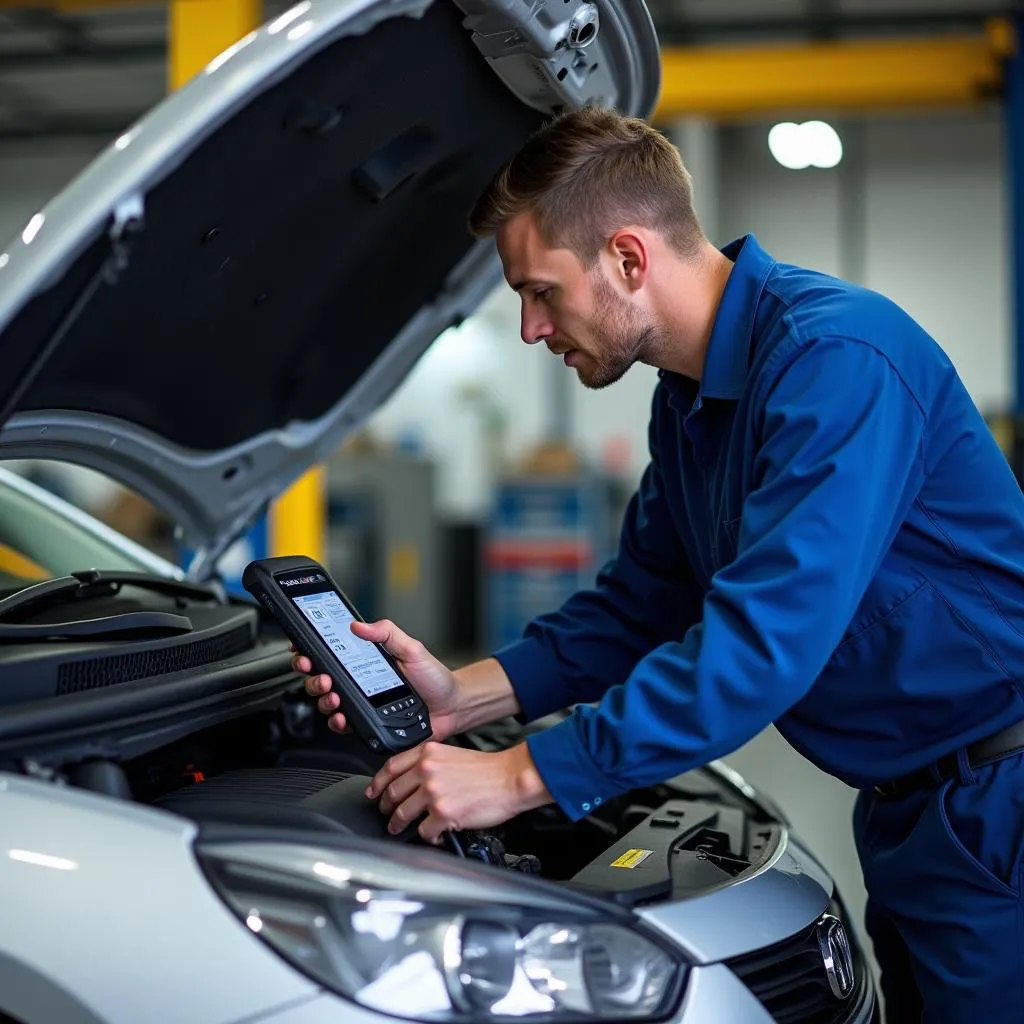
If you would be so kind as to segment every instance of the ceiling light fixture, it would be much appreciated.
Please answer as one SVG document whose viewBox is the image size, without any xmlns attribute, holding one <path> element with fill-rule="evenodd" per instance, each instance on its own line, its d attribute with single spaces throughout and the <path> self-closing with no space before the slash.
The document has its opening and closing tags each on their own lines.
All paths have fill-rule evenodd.
<svg viewBox="0 0 1024 1024">
<path fill-rule="evenodd" d="M 788 169 L 800 170 L 812 167 L 823 169 L 833 168 L 841 161 L 843 153 L 842 142 L 834 127 L 818 119 L 799 124 L 792 122 L 779 123 L 771 128 L 768 135 L 768 147 L 777 162 Z"/>
</svg>

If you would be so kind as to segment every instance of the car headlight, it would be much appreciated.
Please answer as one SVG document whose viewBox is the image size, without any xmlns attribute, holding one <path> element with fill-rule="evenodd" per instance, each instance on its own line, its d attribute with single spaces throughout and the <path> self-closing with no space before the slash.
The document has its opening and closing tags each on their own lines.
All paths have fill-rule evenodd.
<svg viewBox="0 0 1024 1024">
<path fill-rule="evenodd" d="M 680 993 L 685 968 L 665 948 L 641 932 L 627 913 L 552 894 L 531 880 L 454 859 L 439 862 L 436 852 L 403 848 L 385 861 L 371 852 L 265 842 L 225 842 L 201 847 L 200 858 L 217 892 L 252 931 L 305 974 L 339 994 L 382 1013 L 407 1019 L 457 1022 L 487 1015 L 493 1018 L 531 1016 L 545 1021 L 612 1020 L 638 1021 L 663 1016 Z"/>
</svg>

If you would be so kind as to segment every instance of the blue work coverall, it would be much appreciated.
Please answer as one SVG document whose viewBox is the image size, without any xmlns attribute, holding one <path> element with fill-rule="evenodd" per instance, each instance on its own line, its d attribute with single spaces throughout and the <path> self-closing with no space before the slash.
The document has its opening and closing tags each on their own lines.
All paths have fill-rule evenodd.
<svg viewBox="0 0 1024 1024">
<path fill-rule="evenodd" d="M 630 788 L 654 784 L 733 751 L 772 722 L 791 745 L 819 767 L 860 790 L 853 827 L 869 895 L 868 925 L 882 969 L 889 1020 L 904 1022 L 1024 1022 L 1024 901 L 1021 896 L 1024 831 L 1024 755 L 1015 754 L 975 771 L 961 755 L 958 777 L 898 798 L 882 798 L 872 788 L 1024 719 L 1024 495 L 946 354 L 915 321 L 883 295 L 773 260 L 750 234 L 722 250 L 734 263 L 714 324 L 701 383 L 663 371 L 654 395 L 649 434 L 651 460 L 626 512 L 618 554 L 600 573 L 595 585 L 529 625 L 522 640 L 496 653 L 529 720 L 580 702 L 573 715 L 528 740 L 535 764 L 558 805 L 575 820 Z"/>
</svg>

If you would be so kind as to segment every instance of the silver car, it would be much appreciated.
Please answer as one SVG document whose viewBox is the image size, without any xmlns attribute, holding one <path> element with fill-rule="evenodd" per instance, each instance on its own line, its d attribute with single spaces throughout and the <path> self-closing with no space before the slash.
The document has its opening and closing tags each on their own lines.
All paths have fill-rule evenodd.
<svg viewBox="0 0 1024 1024">
<path fill-rule="evenodd" d="M 637 2 L 570 0 L 305 0 L 231 48 L 119 138 L 0 253 L 0 458 L 66 460 L 104 472 L 144 496 L 178 523 L 193 558 L 182 572 L 18 476 L 0 471 L 0 1022 L 23 1024 L 430 1022 L 496 1021 L 840 1024 L 877 1020 L 875 987 L 834 883 L 771 802 L 720 763 L 611 801 L 576 824 L 550 806 L 438 850 L 408 834 L 392 838 L 362 789 L 380 761 L 325 726 L 290 667 L 287 642 L 254 604 L 229 595 L 216 579 L 220 557 L 289 482 L 327 455 L 389 395 L 439 332 L 469 315 L 500 278 L 492 246 L 472 241 L 463 225 L 472 200 L 498 166 L 553 109 L 595 101 L 646 116 L 658 94 L 658 45 L 647 11 Z M 452 741 L 485 750 L 519 741 L 524 729 L 505 721 Z"/>
</svg>

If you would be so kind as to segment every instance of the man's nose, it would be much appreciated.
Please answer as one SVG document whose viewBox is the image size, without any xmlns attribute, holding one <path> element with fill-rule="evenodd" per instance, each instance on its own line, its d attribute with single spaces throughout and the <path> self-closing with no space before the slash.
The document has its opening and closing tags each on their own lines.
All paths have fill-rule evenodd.
<svg viewBox="0 0 1024 1024">
<path fill-rule="evenodd" d="M 553 335 L 554 327 L 549 318 L 536 315 L 524 310 L 522 315 L 521 326 L 521 332 L 522 340 L 528 344 L 534 344 Z"/>
</svg>

